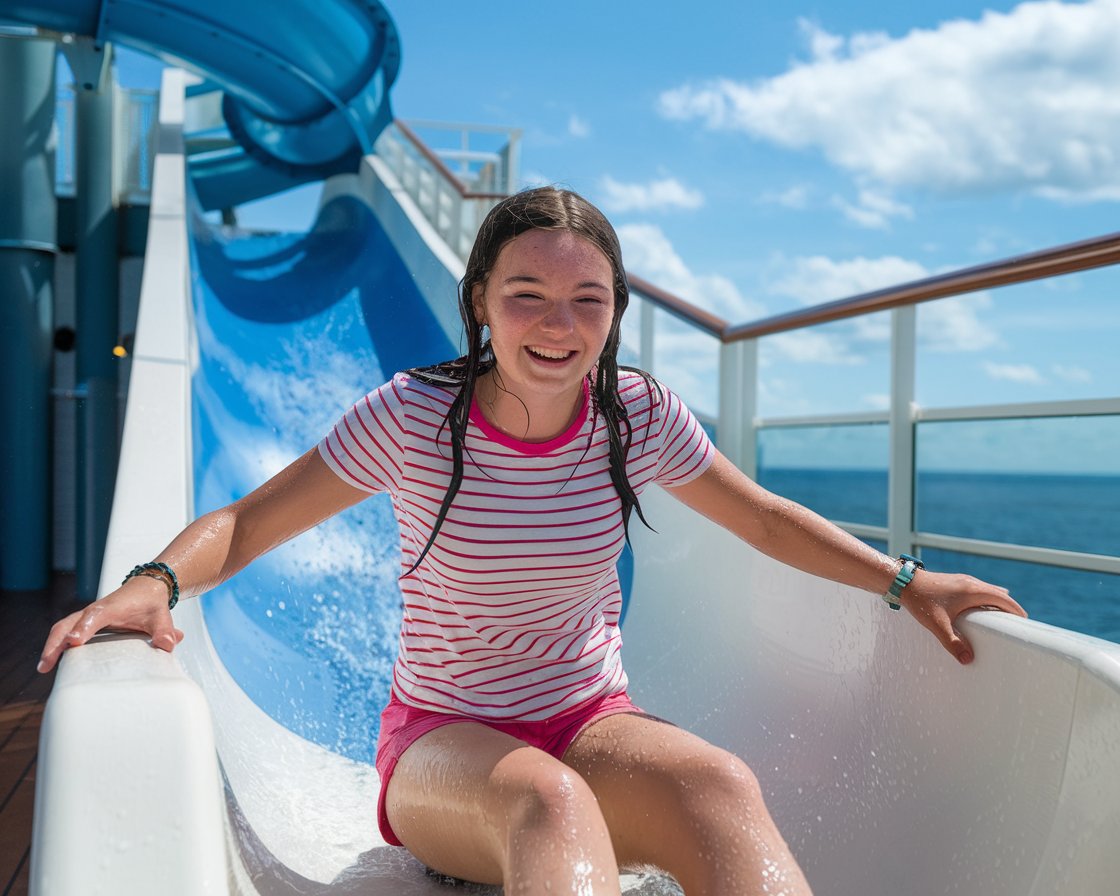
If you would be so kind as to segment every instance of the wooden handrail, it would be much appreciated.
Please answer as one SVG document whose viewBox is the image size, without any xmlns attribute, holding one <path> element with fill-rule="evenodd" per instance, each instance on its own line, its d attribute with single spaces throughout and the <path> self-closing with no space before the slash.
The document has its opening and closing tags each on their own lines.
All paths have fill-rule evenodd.
<svg viewBox="0 0 1120 896">
<path fill-rule="evenodd" d="M 1060 275 L 1120 263 L 1120 232 L 1109 235 L 964 269 L 815 306 L 804 310 L 773 316 L 754 322 L 729 327 L 721 337 L 725 343 L 749 339 L 931 300 Z"/>
<path fill-rule="evenodd" d="M 714 315 L 631 274 L 627 276 L 635 290 L 661 308 L 728 343 L 765 336 L 946 297 L 1067 274 L 1120 263 L 1120 232 L 1104 236 L 1068 244 L 923 279 L 741 324 L 731 325 Z"/>
<path fill-rule="evenodd" d="M 728 322 L 717 316 L 688 302 L 681 298 L 658 287 L 643 278 L 627 272 L 627 276 L 631 289 L 651 300 L 654 304 L 672 314 L 721 339 L 729 326 Z"/>
<path fill-rule="evenodd" d="M 496 192 L 489 193 L 467 191 L 459 179 L 433 151 L 401 120 L 395 119 L 394 124 L 404 137 L 409 140 L 431 165 L 452 185 L 464 200 L 500 200 L 506 198 L 509 194 Z"/>
</svg>

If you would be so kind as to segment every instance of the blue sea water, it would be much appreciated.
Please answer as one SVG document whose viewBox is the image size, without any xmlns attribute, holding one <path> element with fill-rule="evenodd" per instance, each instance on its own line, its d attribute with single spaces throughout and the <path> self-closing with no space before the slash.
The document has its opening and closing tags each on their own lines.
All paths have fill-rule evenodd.
<svg viewBox="0 0 1120 896">
<path fill-rule="evenodd" d="M 914 494 L 917 531 L 1115 556 L 1120 554 L 1120 476 L 1061 475 L 927 471 L 919 473 Z M 966 573 L 1005 586 L 1034 619 L 1120 643 L 1120 576 L 926 549 L 921 557 L 931 569 Z M 887 519 L 887 473 L 883 470 L 830 470 L 763 468 L 758 474 L 762 486 L 807 506 L 830 519 L 885 526 Z M 882 550 L 885 544 L 870 542 Z"/>
</svg>

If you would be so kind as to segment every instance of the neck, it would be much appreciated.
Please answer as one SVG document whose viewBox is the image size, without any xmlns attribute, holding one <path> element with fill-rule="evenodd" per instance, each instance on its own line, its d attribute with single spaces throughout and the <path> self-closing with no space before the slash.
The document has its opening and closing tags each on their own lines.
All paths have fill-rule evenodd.
<svg viewBox="0 0 1120 896">
<path fill-rule="evenodd" d="M 479 378 L 475 393 L 486 420 L 494 427 L 512 438 L 526 442 L 541 442 L 548 441 L 564 433 L 572 424 L 583 405 L 584 389 L 582 382 L 571 395 L 553 396 L 523 396 L 504 387 L 499 373 L 494 369 Z"/>
</svg>

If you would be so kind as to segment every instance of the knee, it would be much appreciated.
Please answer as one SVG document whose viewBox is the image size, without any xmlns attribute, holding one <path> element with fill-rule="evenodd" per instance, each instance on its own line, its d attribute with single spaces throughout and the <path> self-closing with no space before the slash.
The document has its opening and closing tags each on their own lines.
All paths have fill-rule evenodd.
<svg viewBox="0 0 1120 896">
<path fill-rule="evenodd" d="M 734 754 L 714 748 L 693 764 L 681 781 L 680 796 L 683 810 L 696 826 L 704 827 L 708 822 L 722 828 L 732 819 L 739 819 L 741 824 L 749 824 L 761 816 L 768 816 L 758 779 L 747 765 Z"/>
<path fill-rule="evenodd" d="M 598 804 L 589 786 L 579 774 L 566 766 L 550 765 L 536 770 L 519 782 L 513 801 L 512 821 L 514 829 L 529 827 L 533 828 L 563 826 L 568 827 L 591 812 L 598 813 Z"/>
</svg>

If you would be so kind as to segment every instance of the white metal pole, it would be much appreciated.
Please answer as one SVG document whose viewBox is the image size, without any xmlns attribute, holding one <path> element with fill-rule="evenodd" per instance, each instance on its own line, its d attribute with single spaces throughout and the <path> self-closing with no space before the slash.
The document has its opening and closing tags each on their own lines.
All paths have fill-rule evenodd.
<svg viewBox="0 0 1120 896">
<path fill-rule="evenodd" d="M 720 357 L 719 416 L 716 442 L 719 450 L 753 479 L 757 477 L 757 440 L 755 428 L 757 413 L 758 341 L 751 339 L 720 345 Z"/>
<path fill-rule="evenodd" d="M 654 368 L 655 342 L 655 306 L 647 299 L 641 297 L 639 307 L 639 367 L 651 374 L 655 374 Z"/>
<path fill-rule="evenodd" d="M 915 412 L 914 408 L 916 335 L 916 306 L 910 305 L 892 310 L 890 434 L 890 451 L 888 483 L 888 550 L 893 555 L 914 552 Z"/>
</svg>

